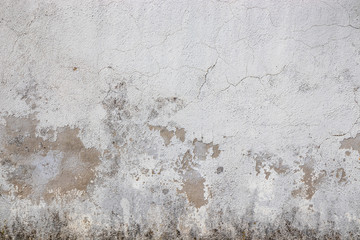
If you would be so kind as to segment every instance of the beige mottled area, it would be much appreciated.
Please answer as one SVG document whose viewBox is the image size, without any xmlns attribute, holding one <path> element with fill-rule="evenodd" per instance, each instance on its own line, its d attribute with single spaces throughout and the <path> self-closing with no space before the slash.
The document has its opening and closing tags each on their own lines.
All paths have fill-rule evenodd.
<svg viewBox="0 0 360 240">
<path fill-rule="evenodd" d="M 28 117 L 24 118 L 19 118 L 11 116 L 5 118 L 6 122 L 5 128 L 1 134 L 5 142 L 1 147 L 1 153 L 2 165 L 8 169 L 8 181 L 14 185 L 14 194 L 21 198 L 29 198 L 33 200 L 38 200 L 42 198 L 48 201 L 52 199 L 56 194 L 65 194 L 71 190 L 86 191 L 88 184 L 95 178 L 95 168 L 100 164 L 99 153 L 95 148 L 86 148 L 78 136 L 80 130 L 67 127 L 56 129 L 56 137 L 53 131 L 48 131 L 44 130 L 37 132 L 37 127 L 38 121 L 33 114 Z M 44 139 L 49 136 L 51 139 Z"/>
<path fill-rule="evenodd" d="M 255 169 L 257 177 L 262 171 L 265 175 L 265 179 L 268 180 L 272 172 L 272 170 L 279 175 L 281 175 L 289 173 L 289 166 L 284 165 L 282 159 L 278 159 L 273 156 L 269 154 L 255 154 L 253 157 L 255 161 Z"/>
<path fill-rule="evenodd" d="M 312 162 L 308 162 L 301 165 L 300 164 L 300 168 L 303 172 L 303 176 L 301 180 L 303 184 L 300 188 L 297 189 L 292 191 L 292 196 L 296 197 L 297 196 L 303 197 L 308 200 L 312 199 L 312 198 L 327 174 L 325 170 L 321 170 L 317 175 L 314 168 L 314 163 Z"/>
<path fill-rule="evenodd" d="M 179 159 L 177 162 L 177 170 L 181 172 L 188 171 L 186 170 L 191 170 L 195 163 L 193 161 L 193 157 L 190 151 L 191 150 L 187 150 L 185 154 L 181 157 Z"/>
<path fill-rule="evenodd" d="M 211 157 L 216 159 L 220 154 L 219 145 L 212 142 L 206 143 L 195 138 L 192 143 L 193 150 L 187 150 L 183 156 L 179 158 L 176 169 L 180 174 L 182 178 L 182 186 L 181 190 L 176 191 L 179 193 L 185 193 L 188 200 L 191 205 L 199 208 L 204 205 L 206 205 L 208 201 L 205 198 L 204 193 L 205 195 L 204 184 L 205 180 L 198 171 L 193 168 L 197 165 L 196 164 L 195 158 L 202 161 L 206 160 L 208 154 L 210 149 L 212 150 Z M 165 127 L 161 126 L 157 126 L 147 125 L 151 131 L 159 131 L 161 137 L 163 138 L 165 146 L 168 146 L 174 136 L 179 140 L 184 143 L 185 139 L 186 132 L 184 128 L 175 128 L 175 131 L 169 130 Z M 192 152 L 194 155 L 193 157 Z"/>
<path fill-rule="evenodd" d="M 346 183 L 347 181 L 346 173 L 344 169 L 345 168 L 340 168 L 336 170 L 336 178 L 337 178 L 339 183 Z"/>
</svg>

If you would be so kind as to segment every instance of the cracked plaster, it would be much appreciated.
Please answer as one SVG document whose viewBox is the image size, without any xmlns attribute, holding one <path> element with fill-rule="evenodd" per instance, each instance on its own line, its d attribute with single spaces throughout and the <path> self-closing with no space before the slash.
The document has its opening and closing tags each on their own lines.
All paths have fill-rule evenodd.
<svg viewBox="0 0 360 240">
<path fill-rule="evenodd" d="M 96 239 L 312 239 L 358 239 L 360 223 L 359 160 L 360 108 L 358 101 L 360 92 L 360 5 L 357 0 L 293 1 L 242 0 L 180 1 L 44 1 L 4 0 L 0 5 L 0 239 L 23 238 L 53 239 L 58 238 Z"/>
</svg>

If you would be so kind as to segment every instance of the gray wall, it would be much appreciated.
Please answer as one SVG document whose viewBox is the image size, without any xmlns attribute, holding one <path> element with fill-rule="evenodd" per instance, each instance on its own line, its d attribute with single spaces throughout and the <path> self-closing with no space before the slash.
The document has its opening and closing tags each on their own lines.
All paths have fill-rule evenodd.
<svg viewBox="0 0 360 240">
<path fill-rule="evenodd" d="M 229 238 L 244 239 L 357 238 L 360 224 L 360 132 L 360 2 L 356 0 L 286 0 L 272 1 L 248 0 L 106 1 L 36 0 L 32 1 L 4 0 L 0 5 L 0 239 L 14 237 L 18 239 L 29 237 L 38 239 L 59 238 L 98 239 L 135 238 L 140 239 L 211 238 L 218 239 Z"/>
</svg>

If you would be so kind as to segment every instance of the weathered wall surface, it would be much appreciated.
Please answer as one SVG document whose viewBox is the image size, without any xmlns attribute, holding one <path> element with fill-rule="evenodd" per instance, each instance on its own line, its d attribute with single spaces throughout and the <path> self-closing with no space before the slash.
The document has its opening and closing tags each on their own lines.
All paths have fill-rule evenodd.
<svg viewBox="0 0 360 240">
<path fill-rule="evenodd" d="M 258 0 L 102 1 L 38 0 L 28 1 L 6 0 L 0 4 L 0 238 L 52 238 L 105 239 L 128 238 L 149 239 L 232 238 L 243 239 L 358 238 L 360 223 L 360 104 L 360 2 L 356 0 L 299 1 L 295 0 L 270 1 Z"/>
</svg>

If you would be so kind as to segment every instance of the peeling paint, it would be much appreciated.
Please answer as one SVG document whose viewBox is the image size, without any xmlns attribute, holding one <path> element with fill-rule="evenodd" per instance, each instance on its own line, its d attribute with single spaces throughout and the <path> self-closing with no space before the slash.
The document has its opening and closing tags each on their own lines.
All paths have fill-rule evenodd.
<svg viewBox="0 0 360 240">
<path fill-rule="evenodd" d="M 303 177 L 301 180 L 304 185 L 298 189 L 292 191 L 292 195 L 295 196 L 303 196 L 307 199 L 309 200 L 313 197 L 320 185 L 322 181 L 327 174 L 325 170 L 321 170 L 320 173 L 316 174 L 314 170 L 313 163 L 309 162 L 302 165 L 300 165 L 300 167 L 303 172 Z"/>
<path fill-rule="evenodd" d="M 5 118 L 6 122 L 6 127 L 2 137 L 7 140 L 0 157 L 3 159 L 2 165 L 8 169 L 8 181 L 15 186 L 15 193 L 18 197 L 38 200 L 42 198 L 49 202 L 55 194 L 59 194 L 63 195 L 72 190 L 86 191 L 87 187 L 95 177 L 95 168 L 100 164 L 99 153 L 95 148 L 86 148 L 78 136 L 80 130 L 67 127 L 59 129 L 55 131 L 45 131 L 46 135 L 50 133 L 55 141 L 45 140 L 40 136 L 37 135 L 37 127 L 38 121 L 33 115 L 26 118 L 18 118 L 10 116 Z"/>
<path fill-rule="evenodd" d="M 348 149 L 358 151 L 356 152 L 360 153 L 360 133 L 353 138 L 352 137 L 348 138 L 347 138 L 341 141 L 340 149 Z M 350 155 L 350 153 L 348 150 L 347 153 L 348 154 Z"/>
</svg>

